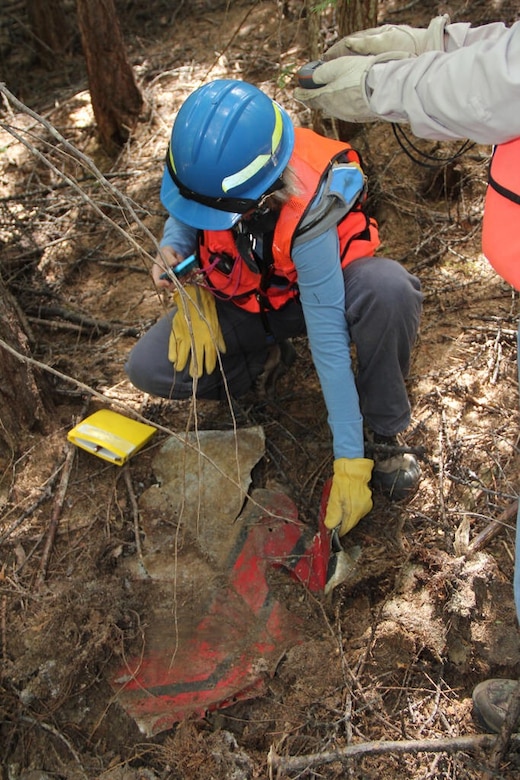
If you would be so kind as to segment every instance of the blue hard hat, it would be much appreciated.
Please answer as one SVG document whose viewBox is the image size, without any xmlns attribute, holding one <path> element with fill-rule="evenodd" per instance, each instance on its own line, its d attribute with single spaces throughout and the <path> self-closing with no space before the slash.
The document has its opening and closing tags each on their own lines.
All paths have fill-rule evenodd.
<svg viewBox="0 0 520 780">
<path fill-rule="evenodd" d="M 257 87 L 238 80 L 216 80 L 201 87 L 189 96 L 180 109 L 173 126 L 161 188 L 161 201 L 170 214 L 186 224 L 201 229 L 225 230 L 231 227 L 267 193 L 276 186 L 291 156 L 294 145 L 294 126 L 286 111 Z"/>
</svg>

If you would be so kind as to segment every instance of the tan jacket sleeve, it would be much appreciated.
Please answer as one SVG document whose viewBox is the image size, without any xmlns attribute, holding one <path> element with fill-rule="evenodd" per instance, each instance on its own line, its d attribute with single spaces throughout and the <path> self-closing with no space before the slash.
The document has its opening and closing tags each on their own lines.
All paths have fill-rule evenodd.
<svg viewBox="0 0 520 780">
<path fill-rule="evenodd" d="M 370 70 L 366 81 L 370 108 L 377 116 L 388 121 L 408 123 L 416 136 L 434 139 L 468 138 L 482 144 L 497 144 L 520 136 L 520 21 L 509 28 L 500 23 L 473 28 L 466 24 L 447 25 L 446 52 L 427 52 L 415 58 L 375 64 Z"/>
</svg>

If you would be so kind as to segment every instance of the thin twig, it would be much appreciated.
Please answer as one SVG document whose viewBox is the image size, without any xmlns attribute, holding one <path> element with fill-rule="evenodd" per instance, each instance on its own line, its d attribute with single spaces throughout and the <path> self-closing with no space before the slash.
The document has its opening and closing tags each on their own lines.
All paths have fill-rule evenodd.
<svg viewBox="0 0 520 780">
<path fill-rule="evenodd" d="M 438 480 L 438 493 L 439 497 L 440 513 L 444 524 L 446 524 L 446 510 L 444 498 L 444 466 L 445 462 L 444 453 L 444 446 L 446 425 L 444 409 L 442 399 L 438 390 L 437 389 L 437 394 L 439 397 L 440 414 L 441 420 L 439 426 L 439 457 Z"/>
<path fill-rule="evenodd" d="M 148 576 L 148 573 L 144 562 L 142 548 L 140 539 L 139 516 L 139 512 L 137 500 L 134 492 L 128 462 L 123 468 L 123 474 L 128 494 L 132 509 L 134 529 L 134 534 L 137 553 L 142 574 Z"/>
<path fill-rule="evenodd" d="M 0 537 L 0 545 L 23 523 L 26 518 L 31 516 L 38 507 L 47 500 L 49 499 L 52 494 L 52 490 L 61 470 L 61 467 L 56 469 L 41 489 L 41 495 L 26 508 L 22 513 Z"/>
<path fill-rule="evenodd" d="M 90 158 L 79 150 L 64 137 L 58 131 L 48 120 L 32 110 L 22 102 L 6 87 L 5 83 L 0 82 L 0 92 L 7 104 L 11 104 L 19 111 L 26 114 L 43 126 L 71 157 L 77 160 L 92 174 L 94 178 L 114 199 L 116 203 L 123 213 L 127 212 L 158 251 L 159 246 L 156 239 L 144 222 L 138 217 L 136 205 L 131 199 L 110 183 Z M 154 257 L 144 250 L 139 240 L 117 223 L 97 204 L 81 189 L 76 180 L 72 179 L 52 164 L 48 158 L 11 126 L 0 121 L 0 127 L 24 145 L 34 155 L 56 174 L 56 176 L 78 193 L 81 199 L 86 202 L 101 219 L 107 222 L 124 236 L 139 254 L 151 262 Z"/>
<path fill-rule="evenodd" d="M 7 596 L 3 595 L 2 599 L 1 610 L 1 659 L 4 663 L 7 658 Z M 0 676 L 1 678 L 1 671 Z"/>
<path fill-rule="evenodd" d="M 201 80 L 204 83 L 207 79 L 212 71 L 218 63 L 221 57 L 225 55 L 242 29 L 248 18 L 255 9 L 258 4 L 259 0 L 255 0 L 253 4 L 239 21 L 233 33 L 221 50 L 220 50 Z"/>
<path fill-rule="evenodd" d="M 57 492 L 52 515 L 47 534 L 45 545 L 42 556 L 39 576 L 37 582 L 37 587 L 40 588 L 45 580 L 49 561 L 61 514 L 72 468 L 76 449 L 73 444 L 69 444 L 63 466 L 60 483 Z"/>
<path fill-rule="evenodd" d="M 51 734 L 61 741 L 68 749 L 74 758 L 82 775 L 88 780 L 88 776 L 84 769 L 79 755 L 70 741 L 63 734 L 50 724 L 27 716 L 21 716 L 20 720 L 31 725 L 36 726 Z"/>
</svg>

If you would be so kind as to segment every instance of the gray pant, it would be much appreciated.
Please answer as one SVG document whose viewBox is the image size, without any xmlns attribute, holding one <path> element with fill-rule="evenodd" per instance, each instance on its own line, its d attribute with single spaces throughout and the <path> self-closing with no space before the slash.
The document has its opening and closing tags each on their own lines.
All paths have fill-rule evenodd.
<svg viewBox="0 0 520 780">
<path fill-rule="evenodd" d="M 410 407 L 405 382 L 409 369 L 411 353 L 419 325 L 422 302 L 419 280 L 394 261 L 385 258 L 374 257 L 359 259 L 349 264 L 344 271 L 346 299 L 346 317 L 357 354 L 357 384 L 363 418 L 372 431 L 384 435 L 392 435 L 404 429 L 410 421 Z M 199 398 L 218 400 L 226 398 L 226 392 L 237 398 L 249 391 L 264 367 L 270 343 L 305 334 L 305 324 L 301 304 L 295 300 L 280 310 L 266 313 L 265 321 L 259 315 L 246 312 L 233 304 L 216 299 L 218 316 L 227 350 L 221 357 L 225 385 L 219 365 L 211 375 L 203 375 L 198 381 L 196 393 Z M 187 371 L 176 372 L 167 357 L 169 337 L 174 310 L 161 319 L 139 340 L 130 353 L 125 368 L 131 382 L 146 393 L 170 399 L 186 399 L 192 396 L 193 382 Z"/>
</svg>

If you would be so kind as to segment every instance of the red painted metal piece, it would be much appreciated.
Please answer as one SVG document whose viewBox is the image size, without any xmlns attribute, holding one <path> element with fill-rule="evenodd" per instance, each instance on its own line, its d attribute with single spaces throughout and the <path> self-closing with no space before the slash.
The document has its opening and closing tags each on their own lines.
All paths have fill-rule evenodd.
<svg viewBox="0 0 520 780">
<path fill-rule="evenodd" d="M 262 511 L 246 522 L 228 558 L 228 577 L 226 585 L 217 591 L 206 612 L 193 622 L 192 629 L 179 635 L 172 626 L 162 624 L 162 630 L 145 637 L 144 657 L 128 659 L 126 666 L 117 670 L 110 681 L 120 703 L 148 735 L 153 735 L 188 717 L 202 717 L 209 711 L 226 707 L 240 700 L 257 696 L 262 692 L 266 675 L 285 649 L 302 641 L 303 633 L 297 620 L 277 598 L 269 582 L 269 567 L 283 569 L 313 592 L 324 591 L 331 542 L 322 521 L 328 495 L 327 486 L 323 494 L 318 533 L 311 536 L 306 526 L 299 522 L 295 504 L 284 494 L 270 494 L 268 505 L 263 502 Z"/>
</svg>

